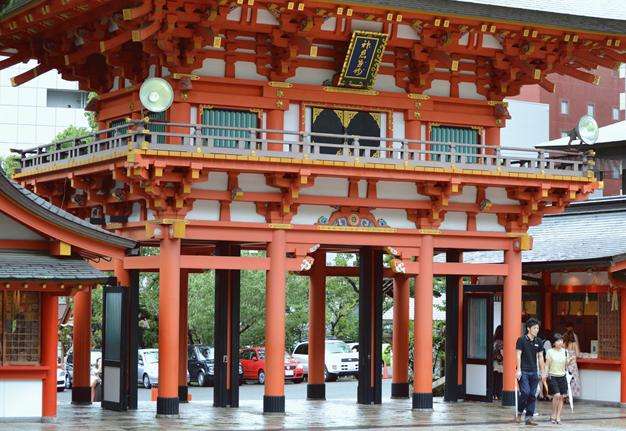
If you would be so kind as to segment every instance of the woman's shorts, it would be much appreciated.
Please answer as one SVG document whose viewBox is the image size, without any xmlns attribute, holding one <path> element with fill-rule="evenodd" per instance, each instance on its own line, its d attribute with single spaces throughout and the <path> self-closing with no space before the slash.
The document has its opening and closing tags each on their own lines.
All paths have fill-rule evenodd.
<svg viewBox="0 0 626 431">
<path fill-rule="evenodd" d="M 567 395 L 568 391 L 567 386 L 567 381 L 566 376 L 550 376 L 548 385 L 549 387 L 549 394 L 552 395 L 559 394 L 563 395 Z"/>
</svg>

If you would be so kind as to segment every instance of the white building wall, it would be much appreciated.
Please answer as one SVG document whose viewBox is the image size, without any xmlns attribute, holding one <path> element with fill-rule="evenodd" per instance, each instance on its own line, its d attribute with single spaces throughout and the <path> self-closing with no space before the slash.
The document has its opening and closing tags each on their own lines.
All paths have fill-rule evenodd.
<svg viewBox="0 0 626 431">
<path fill-rule="evenodd" d="M 508 110 L 512 118 L 506 121 L 506 126 L 501 131 L 501 136 L 500 141 L 502 146 L 507 147 L 530 148 L 545 142 L 549 141 L 549 105 L 547 104 L 516 100 L 507 100 L 508 104 Z"/>
<path fill-rule="evenodd" d="M 10 154 L 9 148 L 24 149 L 35 146 L 50 143 L 56 135 L 72 124 L 78 127 L 88 127 L 88 122 L 84 114 L 84 109 L 52 107 L 48 107 L 48 89 L 78 90 L 77 82 L 66 81 L 54 70 L 41 75 L 34 79 L 17 87 L 11 85 L 11 78 L 35 67 L 37 63 L 33 60 L 26 63 L 21 63 L 4 70 L 0 71 L 0 158 Z"/>
</svg>

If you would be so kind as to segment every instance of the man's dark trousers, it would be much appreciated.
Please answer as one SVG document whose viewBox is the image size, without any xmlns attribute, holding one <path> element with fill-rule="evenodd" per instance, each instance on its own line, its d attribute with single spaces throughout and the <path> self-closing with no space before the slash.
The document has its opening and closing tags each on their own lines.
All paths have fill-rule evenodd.
<svg viewBox="0 0 626 431">
<path fill-rule="evenodd" d="M 535 410 L 536 392 L 539 381 L 539 377 L 536 371 L 534 372 L 530 372 L 522 371 L 521 377 L 519 383 L 520 396 L 518 400 L 518 413 L 521 415 L 525 408 L 526 411 L 526 420 L 532 419 Z"/>
</svg>

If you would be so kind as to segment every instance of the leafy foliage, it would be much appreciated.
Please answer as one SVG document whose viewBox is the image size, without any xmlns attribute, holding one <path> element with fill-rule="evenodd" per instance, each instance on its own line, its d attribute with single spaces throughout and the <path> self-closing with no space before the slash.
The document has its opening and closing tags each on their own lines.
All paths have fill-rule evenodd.
<svg viewBox="0 0 626 431">
<path fill-rule="evenodd" d="M 11 178 L 15 172 L 20 166 L 20 160 L 19 155 L 13 154 L 5 157 L 0 157 L 1 166 L 6 175 Z"/>
</svg>

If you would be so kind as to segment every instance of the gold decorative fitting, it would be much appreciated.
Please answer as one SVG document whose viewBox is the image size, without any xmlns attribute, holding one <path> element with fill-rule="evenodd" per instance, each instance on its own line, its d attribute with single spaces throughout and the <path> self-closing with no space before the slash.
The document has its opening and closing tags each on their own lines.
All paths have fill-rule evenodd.
<svg viewBox="0 0 626 431">
<path fill-rule="evenodd" d="M 271 223 L 267 226 L 271 229 L 292 229 L 293 227 L 293 225 L 288 223 Z"/>
<path fill-rule="evenodd" d="M 276 107 L 279 108 L 284 108 L 285 105 L 283 100 L 279 99 L 280 100 L 276 100 Z"/>
<path fill-rule="evenodd" d="M 222 42 L 222 38 L 219 36 L 215 36 L 213 39 L 213 47 L 216 48 L 221 48 Z"/>
<path fill-rule="evenodd" d="M 386 17 L 387 21 L 392 21 L 393 19 L 393 13 L 388 13 Z"/>
<path fill-rule="evenodd" d="M 305 7 L 305 4 L 303 3 L 299 3 L 297 8 L 299 12 L 300 11 L 303 11 Z"/>
<path fill-rule="evenodd" d="M 343 15 L 343 11 L 344 11 L 343 7 L 338 7 L 337 10 L 337 15 Z"/>
<path fill-rule="evenodd" d="M 402 22 L 403 17 L 401 16 L 403 15 L 399 14 L 396 17 L 396 22 L 400 23 L 401 22 Z"/>
<path fill-rule="evenodd" d="M 436 18 L 434 22 L 434 26 L 437 27 L 439 27 L 441 24 L 441 20 L 440 18 Z"/>
<path fill-rule="evenodd" d="M 281 89 L 277 89 L 276 92 L 276 97 L 280 98 L 284 97 L 284 91 Z"/>
<path fill-rule="evenodd" d="M 482 24 L 481 27 L 481 32 L 486 32 L 488 27 L 487 24 Z"/>
<path fill-rule="evenodd" d="M 318 53 L 318 46 L 314 45 L 311 45 L 310 49 L 309 54 L 311 57 L 317 57 Z"/>
<path fill-rule="evenodd" d="M 409 93 L 407 98 L 421 100 L 426 100 L 430 99 L 430 97 L 429 95 L 414 93 Z"/>
<path fill-rule="evenodd" d="M 595 76 L 593 82 L 594 85 L 599 85 L 601 81 L 601 77 L 599 76 Z"/>
<path fill-rule="evenodd" d="M 422 228 L 424 229 L 419 229 L 419 233 L 425 235 L 438 235 L 442 232 L 438 229 Z"/>
<path fill-rule="evenodd" d="M 289 2 L 287 5 L 287 9 L 289 10 L 293 10 L 295 6 L 295 3 L 293 2 Z"/>
<path fill-rule="evenodd" d="M 180 79 L 187 78 L 191 80 L 199 80 L 201 76 L 194 74 L 178 73 L 174 73 L 172 76 L 172 78 L 177 80 Z"/>
<path fill-rule="evenodd" d="M 444 28 L 448 28 L 450 24 L 450 21 L 446 19 L 445 21 L 444 19 L 443 26 Z"/>
<path fill-rule="evenodd" d="M 267 83 L 269 84 L 268 85 L 272 87 L 285 88 L 292 88 L 293 86 L 293 84 L 291 83 L 275 81 L 271 81 Z"/>
<path fill-rule="evenodd" d="M 346 16 L 351 17 L 353 14 L 353 9 L 349 8 L 346 11 Z"/>
<path fill-rule="evenodd" d="M 326 86 L 322 87 L 323 91 L 335 93 L 347 93 L 367 95 L 374 96 L 379 95 L 379 91 L 373 90 L 354 89 L 350 88 L 334 87 Z"/>
</svg>

